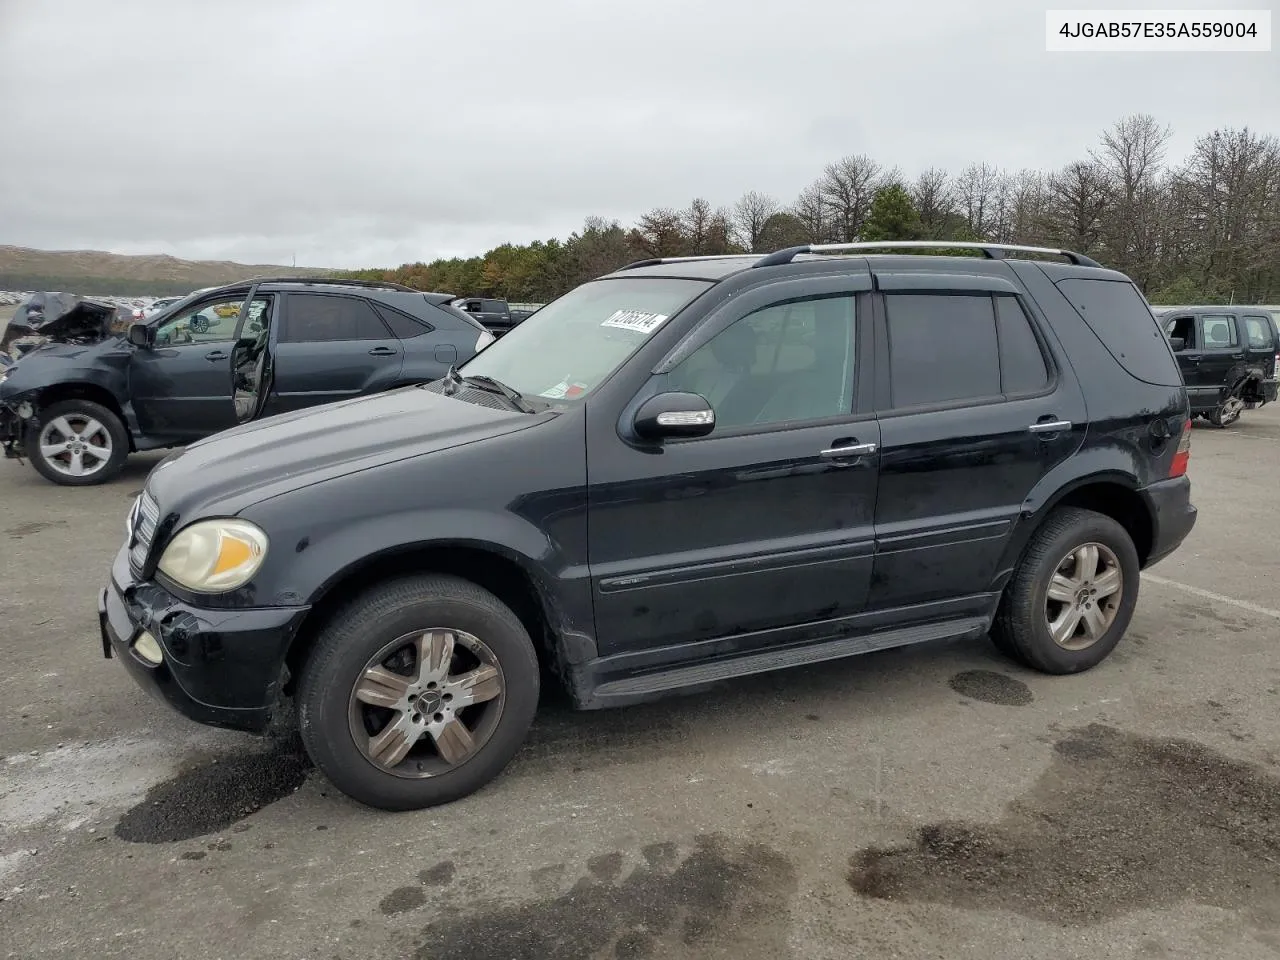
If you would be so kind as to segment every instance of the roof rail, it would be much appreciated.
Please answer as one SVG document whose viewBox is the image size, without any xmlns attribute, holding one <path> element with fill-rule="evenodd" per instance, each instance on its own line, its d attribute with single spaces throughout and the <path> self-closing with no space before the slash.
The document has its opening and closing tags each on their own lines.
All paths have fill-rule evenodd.
<svg viewBox="0 0 1280 960">
<path fill-rule="evenodd" d="M 1076 266 L 1099 267 L 1103 266 L 1087 256 L 1063 249 L 999 243 L 934 240 L 916 241 L 904 240 L 900 241 L 867 241 L 844 243 L 803 245 L 777 251 L 766 256 L 752 266 L 761 267 L 789 264 L 797 256 L 803 254 L 879 249 L 968 249 L 979 250 L 989 259 L 1006 259 L 1005 252 L 1034 253 L 1061 256 Z"/>
<path fill-rule="evenodd" d="M 670 263 L 713 260 L 736 259 L 744 259 L 756 256 L 752 254 L 719 254 L 715 255 L 681 256 L 660 258 L 649 258 L 635 261 L 619 268 L 615 272 L 639 268 L 640 267 Z"/>
<path fill-rule="evenodd" d="M 312 276 L 279 276 L 275 277 L 254 277 L 242 282 L 251 283 L 293 283 L 313 285 L 331 285 L 393 290 L 417 293 L 423 292 L 412 287 L 389 281 L 368 280 L 347 278 L 327 278 Z"/>
</svg>

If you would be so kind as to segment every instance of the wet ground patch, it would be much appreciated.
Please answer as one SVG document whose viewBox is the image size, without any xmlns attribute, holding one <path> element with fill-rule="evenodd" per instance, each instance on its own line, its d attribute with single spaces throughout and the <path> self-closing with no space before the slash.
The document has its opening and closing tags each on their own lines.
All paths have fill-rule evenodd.
<svg viewBox="0 0 1280 960">
<path fill-rule="evenodd" d="M 1248 912 L 1262 925 L 1280 924 L 1280 781 L 1255 766 L 1236 761 L 1190 741 L 1144 738 L 1095 723 L 1056 742 L 1052 762 L 1029 793 L 1015 801 L 997 823 L 940 822 L 921 828 L 908 846 L 865 849 L 852 858 L 847 882 L 861 895 L 890 901 L 940 903 L 965 909 L 1008 910 L 1038 920 L 1070 925 L 1096 924 L 1135 910 L 1161 908 L 1188 901 Z"/>
<path fill-rule="evenodd" d="M 1034 699 L 1032 692 L 1024 682 L 1002 673 L 986 670 L 970 670 L 954 674 L 949 681 L 949 686 L 961 695 L 984 702 L 998 705 L 1019 706 L 1030 704 Z"/>
<path fill-rule="evenodd" d="M 115 834 L 123 840 L 142 843 L 166 843 L 187 840 L 224 830 L 263 807 L 292 793 L 304 782 L 310 763 L 300 742 L 288 742 L 269 752 L 240 754 L 188 770 L 149 789 L 144 799 L 124 814 L 115 827 Z"/>
<path fill-rule="evenodd" d="M 794 866 L 778 852 L 759 844 L 738 845 L 720 836 L 703 836 L 684 860 L 649 854 L 623 877 L 621 852 L 593 858 L 586 874 L 567 892 L 520 904 L 480 904 L 462 914 L 442 917 L 424 928 L 415 960 L 461 957 L 475 960 L 579 960 L 601 955 L 621 958 L 702 956 L 713 941 L 723 953 L 727 945 L 740 944 L 738 953 L 783 958 L 792 956 L 787 941 L 786 911 L 797 886 Z M 645 850 L 667 852 L 668 845 L 654 845 Z"/>
<path fill-rule="evenodd" d="M 5 532 L 10 539 L 19 540 L 51 528 L 68 526 L 66 520 L 53 520 L 51 521 L 34 521 L 8 528 Z"/>
</svg>

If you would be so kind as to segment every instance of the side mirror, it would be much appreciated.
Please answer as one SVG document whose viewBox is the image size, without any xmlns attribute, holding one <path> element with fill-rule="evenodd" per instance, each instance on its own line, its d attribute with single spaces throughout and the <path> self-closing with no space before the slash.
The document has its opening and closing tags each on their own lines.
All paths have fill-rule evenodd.
<svg viewBox="0 0 1280 960">
<path fill-rule="evenodd" d="M 1171 347 L 1174 352 L 1178 352 L 1184 350 L 1186 347 L 1186 342 L 1185 338 L 1179 337 L 1170 337 L 1169 340 Z"/>
<path fill-rule="evenodd" d="M 128 330 L 128 339 L 131 344 L 140 347 L 149 347 L 151 344 L 151 332 L 149 326 L 144 323 L 133 323 Z"/>
<path fill-rule="evenodd" d="M 638 436 L 647 440 L 659 440 L 669 438 L 706 436 L 712 432 L 715 426 L 715 413 L 709 402 L 699 394 L 682 392 L 670 392 L 657 395 L 644 402 L 636 412 L 633 423 L 633 428 Z"/>
</svg>

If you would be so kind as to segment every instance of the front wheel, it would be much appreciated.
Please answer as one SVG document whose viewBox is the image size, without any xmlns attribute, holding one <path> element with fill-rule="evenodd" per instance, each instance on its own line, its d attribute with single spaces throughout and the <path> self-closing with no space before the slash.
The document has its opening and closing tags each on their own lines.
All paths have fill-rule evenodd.
<svg viewBox="0 0 1280 960">
<path fill-rule="evenodd" d="M 53 403 L 41 411 L 28 432 L 25 447 L 35 469 L 44 477 L 59 485 L 82 486 L 104 483 L 119 474 L 129 453 L 129 437 L 123 423 L 109 408 L 87 400 L 72 399 Z"/>
<path fill-rule="evenodd" d="M 1106 658 L 1122 637 L 1132 617 L 1138 595 L 1140 564 L 1135 546 L 1127 531 L 1111 517 L 1084 509 L 1058 508 L 1035 534 L 1006 589 L 992 629 L 992 638 L 999 650 L 1030 667 L 1051 674 L 1067 674 L 1087 670 Z"/>
<path fill-rule="evenodd" d="M 376 587 L 357 597 L 324 627 L 301 675 L 297 707 L 302 738 L 314 762 L 337 787 L 357 801 L 386 810 L 417 809 L 450 802 L 474 792 L 498 775 L 518 751 L 532 722 L 539 698 L 539 667 L 533 643 L 521 622 L 501 600 L 467 580 L 434 575 L 405 578 Z"/>
</svg>

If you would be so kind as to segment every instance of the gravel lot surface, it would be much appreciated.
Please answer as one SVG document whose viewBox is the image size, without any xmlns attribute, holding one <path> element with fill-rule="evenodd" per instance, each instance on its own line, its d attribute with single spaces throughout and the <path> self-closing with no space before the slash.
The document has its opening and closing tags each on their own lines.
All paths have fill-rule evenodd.
<svg viewBox="0 0 1280 960">
<path fill-rule="evenodd" d="M 712 695 L 585 715 L 547 701 L 527 746 L 502 778 L 469 799 L 432 811 L 394 815 L 363 809 L 337 794 L 294 745 L 199 728 L 147 697 L 98 646 L 94 595 L 123 536 L 124 513 L 158 455 L 137 456 L 115 484 L 80 490 L 50 486 L 29 467 L 0 462 L 0 849 L 0 956 L 15 958 L 450 958 L 903 958 L 1233 958 L 1280 957 L 1280 601 L 1275 553 L 1280 411 L 1268 406 L 1226 430 L 1196 427 L 1190 468 L 1201 521 L 1183 549 L 1145 576 L 1135 622 L 1112 658 L 1086 676 L 1047 678 L 1002 661 L 986 641 L 935 644 L 737 682 Z"/>
</svg>

